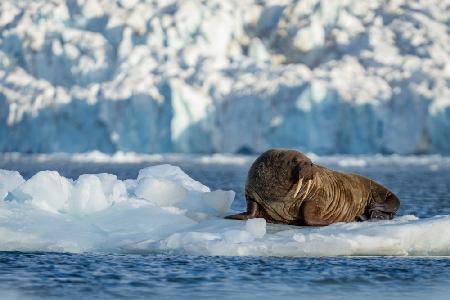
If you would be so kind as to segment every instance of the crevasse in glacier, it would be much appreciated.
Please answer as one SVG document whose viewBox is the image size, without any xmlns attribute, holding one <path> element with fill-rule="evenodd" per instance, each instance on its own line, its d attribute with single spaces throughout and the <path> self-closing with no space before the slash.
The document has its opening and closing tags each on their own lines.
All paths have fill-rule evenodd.
<svg viewBox="0 0 450 300">
<path fill-rule="evenodd" d="M 50 2 L 43 0 L 25 1 L 3 0 L 0 6 L 0 152 L 82 152 L 94 150 L 105 152 L 129 151 L 150 153 L 163 152 L 218 152 L 261 151 L 269 147 L 291 147 L 323 154 L 336 153 L 435 153 L 450 154 L 450 38 L 448 32 L 449 5 L 445 1 L 431 0 L 409 1 L 304 0 L 186 1 L 176 0 L 154 1 L 59 0 Z"/>
</svg>

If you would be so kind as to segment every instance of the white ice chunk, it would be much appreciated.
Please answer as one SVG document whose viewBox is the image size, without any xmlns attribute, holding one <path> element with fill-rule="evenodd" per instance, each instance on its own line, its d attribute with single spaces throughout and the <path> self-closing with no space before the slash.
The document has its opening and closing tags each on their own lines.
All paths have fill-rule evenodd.
<svg viewBox="0 0 450 300">
<path fill-rule="evenodd" d="M 10 191 L 14 190 L 17 187 L 25 181 L 18 171 L 12 171 L 0 169 L 0 201 L 4 199 Z"/>
<path fill-rule="evenodd" d="M 266 233 L 266 220 L 262 218 L 253 218 L 255 219 L 250 219 L 246 221 L 246 223 L 245 227 L 246 231 L 256 238 L 262 238 Z"/>
<path fill-rule="evenodd" d="M 73 188 L 72 183 L 67 178 L 63 177 L 56 171 L 41 171 L 25 182 L 12 192 L 15 200 L 23 202 L 26 201 L 30 201 L 32 205 L 43 210 L 56 213 L 67 210 L 68 206 L 68 201 Z"/>
<path fill-rule="evenodd" d="M 221 238 L 219 234 L 208 233 L 200 232 L 190 232 L 186 234 L 176 233 L 172 235 L 162 242 L 163 247 L 167 249 L 179 249 L 186 246 L 189 248 L 195 249 L 198 246 L 194 246 L 197 242 L 204 243 L 204 242 L 220 240 Z"/>
<path fill-rule="evenodd" d="M 164 179 L 160 179 L 148 177 L 144 177 L 138 181 L 138 183 L 135 189 L 135 193 L 137 197 L 150 201 L 160 206 L 168 206 L 176 204 L 184 200 L 187 194 L 187 190 L 182 186 L 172 181 Z"/>
<path fill-rule="evenodd" d="M 150 167 L 140 170 L 138 176 L 138 180 L 145 178 L 150 178 L 167 179 L 177 183 L 183 186 L 184 188 L 201 192 L 210 192 L 209 188 L 205 186 L 199 182 L 194 180 L 182 171 L 180 167 L 167 164 L 162 164 L 164 165 L 159 165 Z"/>
<path fill-rule="evenodd" d="M 110 204 L 105 196 L 100 179 L 96 175 L 84 174 L 86 175 L 81 175 L 75 183 L 71 194 L 69 198 L 68 209 L 68 213 L 76 215 L 83 215 L 102 210 L 110 206 Z"/>
<path fill-rule="evenodd" d="M 240 230 L 230 230 L 224 232 L 223 236 L 226 243 L 239 243 L 252 242 L 254 239 L 250 233 L 246 231 Z"/>
<path fill-rule="evenodd" d="M 234 191 L 230 191 L 216 190 L 216 191 L 205 193 L 203 193 L 201 197 L 206 205 L 211 208 L 215 209 L 218 213 L 219 216 L 225 216 L 226 214 L 229 210 L 233 201 L 234 201 L 235 193 Z"/>
<path fill-rule="evenodd" d="M 117 179 L 117 176 L 112 174 L 103 173 L 101 174 L 96 174 L 100 181 L 102 186 L 102 188 L 106 198 L 112 203 L 117 203 L 126 200 L 127 195 L 127 191 L 126 184 L 122 181 Z"/>
<path fill-rule="evenodd" d="M 110 249 L 115 246 L 126 247 L 129 243 L 142 241 L 148 239 L 160 239 L 175 232 L 184 230 L 196 224 L 196 222 L 185 216 L 179 210 L 170 210 L 153 205 L 145 201 L 131 200 L 119 203 L 108 209 L 87 216 L 87 219 L 103 231 L 109 235 L 108 241 Z"/>
</svg>

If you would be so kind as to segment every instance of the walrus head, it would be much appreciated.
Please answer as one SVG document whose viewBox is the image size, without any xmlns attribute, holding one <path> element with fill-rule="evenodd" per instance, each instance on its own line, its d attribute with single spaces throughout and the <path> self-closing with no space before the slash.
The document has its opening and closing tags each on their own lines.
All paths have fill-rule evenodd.
<svg viewBox="0 0 450 300">
<path fill-rule="evenodd" d="M 304 191 L 311 185 L 311 181 L 313 177 L 313 163 L 307 156 L 295 150 L 277 149 L 273 149 L 265 152 L 257 158 L 249 170 L 246 185 L 246 197 L 250 197 L 255 201 L 268 208 L 274 206 L 270 203 L 283 203 L 289 209 L 289 203 L 294 202 L 299 196 Z"/>
</svg>

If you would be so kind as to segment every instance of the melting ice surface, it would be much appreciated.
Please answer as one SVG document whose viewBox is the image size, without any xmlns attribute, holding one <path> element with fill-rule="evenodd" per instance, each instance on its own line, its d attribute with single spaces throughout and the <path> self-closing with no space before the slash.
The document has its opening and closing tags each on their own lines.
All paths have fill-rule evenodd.
<svg viewBox="0 0 450 300">
<path fill-rule="evenodd" d="M 310 228 L 268 224 L 262 219 L 253 219 L 245 222 L 222 219 L 228 214 L 235 195 L 233 191 L 211 190 L 201 183 L 192 179 L 178 167 L 170 165 L 159 165 L 140 170 L 137 179 L 120 180 L 113 174 L 83 174 L 76 180 L 67 179 L 54 171 L 41 171 L 25 181 L 17 171 L 0 170 L 0 251 L 11 251 L 112 252 L 164 252 L 171 251 L 199 255 L 274 256 L 396 255 L 423 256 L 450 255 L 450 215 L 421 219 L 411 215 L 399 217 L 392 221 L 338 224 L 319 228 Z"/>
</svg>

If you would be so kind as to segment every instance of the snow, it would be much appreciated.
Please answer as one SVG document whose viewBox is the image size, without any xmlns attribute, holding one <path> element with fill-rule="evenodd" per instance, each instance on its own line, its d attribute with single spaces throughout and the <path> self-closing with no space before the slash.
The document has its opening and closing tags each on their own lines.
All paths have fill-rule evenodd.
<svg viewBox="0 0 450 300">
<path fill-rule="evenodd" d="M 75 180 L 68 179 L 53 171 L 41 171 L 25 181 L 16 171 L 0 170 L 3 193 L 8 195 L 0 203 L 0 251 L 110 252 L 142 253 L 175 251 L 181 253 L 197 255 L 256 256 L 328 256 L 349 255 L 450 256 L 450 215 L 421 219 L 410 215 L 399 217 L 391 221 L 352 223 L 340 223 L 325 227 L 302 227 L 269 224 L 263 219 L 253 219 L 246 221 L 227 220 L 222 217 L 234 211 L 229 210 L 235 195 L 233 191 L 212 191 L 207 187 L 191 178 L 178 167 L 166 164 L 146 168 L 140 171 L 137 179 L 120 180 L 113 174 L 84 174 Z"/>
<path fill-rule="evenodd" d="M 324 155 L 337 153 L 360 154 L 388 153 L 407 154 L 450 154 L 450 38 L 448 32 L 449 3 L 438 0 L 399 1 L 313 0 L 307 1 L 241 0 L 219 1 L 145 0 L 122 1 L 88 0 L 25 1 L 3 0 L 0 6 L 0 152 L 24 152 L 31 153 L 100 151 L 106 153 L 126 152 L 147 153 L 181 152 L 186 153 L 239 152 L 245 150 L 260 152 L 270 147 L 288 147 Z"/>
</svg>

